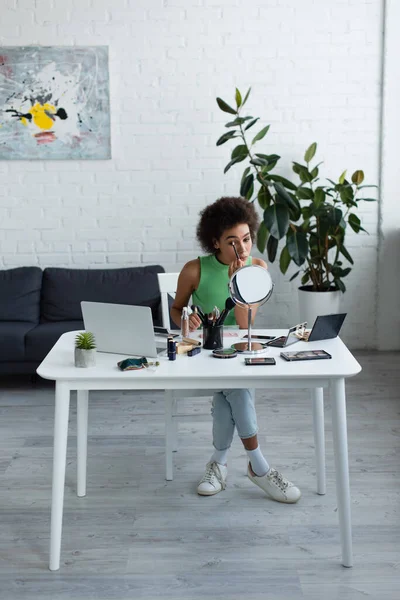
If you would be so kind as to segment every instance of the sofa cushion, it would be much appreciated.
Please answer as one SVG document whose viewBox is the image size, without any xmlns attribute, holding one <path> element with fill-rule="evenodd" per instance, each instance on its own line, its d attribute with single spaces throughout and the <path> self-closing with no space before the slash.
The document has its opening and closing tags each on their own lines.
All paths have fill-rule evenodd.
<svg viewBox="0 0 400 600">
<path fill-rule="evenodd" d="M 27 333 L 35 327 L 34 323 L 18 321 L 11 321 L 7 322 L 0 322 L 0 361 L 23 361 L 25 358 L 25 342 Z"/>
<path fill-rule="evenodd" d="M 63 322 L 44 323 L 37 326 L 30 330 L 26 336 L 25 343 L 25 359 L 28 361 L 36 361 L 41 362 L 49 352 L 62 334 L 68 331 L 80 330 L 84 330 L 83 321 L 61 321 Z"/>
<path fill-rule="evenodd" d="M 37 267 L 20 267 L 12 269 L 0 270 L 0 321 L 16 321 L 38 323 L 40 310 L 40 299 L 42 279 L 42 270 Z"/>
<path fill-rule="evenodd" d="M 92 301 L 147 306 L 151 308 L 155 325 L 160 323 L 160 294 L 158 284 L 157 273 L 164 272 L 163 266 L 146 266 L 116 269 L 92 269 L 48 268 L 44 270 L 41 303 L 41 322 L 52 322 L 59 321 L 82 320 L 80 301 Z"/>
</svg>

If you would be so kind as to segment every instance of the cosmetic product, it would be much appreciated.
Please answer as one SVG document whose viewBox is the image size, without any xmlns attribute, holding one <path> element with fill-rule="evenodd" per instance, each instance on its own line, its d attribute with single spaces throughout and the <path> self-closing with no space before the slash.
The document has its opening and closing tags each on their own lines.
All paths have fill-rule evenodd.
<svg viewBox="0 0 400 600">
<path fill-rule="evenodd" d="M 191 344 L 186 343 L 182 341 L 178 341 L 176 345 L 176 352 L 178 355 L 188 353 L 193 347 L 193 345 Z"/>
<path fill-rule="evenodd" d="M 236 256 L 237 260 L 240 260 L 239 254 L 238 253 L 234 242 L 232 242 L 232 245 L 234 249 Z"/>
<path fill-rule="evenodd" d="M 200 353 L 201 352 L 201 348 L 199 347 L 195 347 L 188 351 L 187 355 L 191 357 L 191 356 L 195 356 L 195 355 Z"/>
<path fill-rule="evenodd" d="M 201 342 L 200 340 L 196 340 L 191 338 L 186 338 L 186 337 L 182 339 L 183 342 L 187 344 L 191 344 L 194 347 L 199 346 L 199 347 L 201 346 Z"/>
<path fill-rule="evenodd" d="M 232 348 L 226 348 L 224 349 L 219 349 L 213 350 L 212 355 L 213 357 L 218 358 L 227 359 L 236 357 L 238 354 L 236 350 Z"/>
<path fill-rule="evenodd" d="M 188 309 L 187 307 L 183 307 L 181 317 L 181 332 L 182 338 L 190 336 L 189 335 L 189 320 Z"/>
<path fill-rule="evenodd" d="M 172 360 L 176 360 L 176 343 L 172 337 L 169 337 L 167 343 L 167 352 L 169 360 L 174 361 Z"/>
</svg>

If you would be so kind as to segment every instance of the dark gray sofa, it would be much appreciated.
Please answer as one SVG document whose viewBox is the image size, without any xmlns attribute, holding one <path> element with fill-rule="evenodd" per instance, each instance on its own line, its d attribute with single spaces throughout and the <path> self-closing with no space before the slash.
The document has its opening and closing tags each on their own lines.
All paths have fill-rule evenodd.
<svg viewBox="0 0 400 600">
<path fill-rule="evenodd" d="M 37 367 L 61 335 L 68 331 L 83 329 L 83 324 L 80 303 L 83 300 L 149 306 L 152 311 L 154 325 L 161 325 L 161 302 L 157 274 L 164 271 L 163 266 L 152 266 L 111 269 L 86 269 L 56 268 L 22 267 L 6 270 L 0 270 L 0 375 L 21 374 L 34 374 Z"/>
</svg>

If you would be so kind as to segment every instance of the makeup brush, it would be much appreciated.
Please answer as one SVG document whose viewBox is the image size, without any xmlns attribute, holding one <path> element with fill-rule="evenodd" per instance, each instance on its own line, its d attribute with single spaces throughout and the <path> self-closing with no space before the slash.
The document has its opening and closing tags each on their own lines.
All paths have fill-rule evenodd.
<svg viewBox="0 0 400 600">
<path fill-rule="evenodd" d="M 235 304 L 235 302 L 231 299 L 233 298 L 228 297 L 225 303 L 225 307 L 221 313 L 217 321 L 216 322 L 216 326 L 222 326 L 226 318 L 230 311 L 234 308 Z"/>
<path fill-rule="evenodd" d="M 236 256 L 237 260 L 240 260 L 240 258 L 235 245 L 235 242 L 232 242 L 232 245 L 234 249 Z"/>
</svg>

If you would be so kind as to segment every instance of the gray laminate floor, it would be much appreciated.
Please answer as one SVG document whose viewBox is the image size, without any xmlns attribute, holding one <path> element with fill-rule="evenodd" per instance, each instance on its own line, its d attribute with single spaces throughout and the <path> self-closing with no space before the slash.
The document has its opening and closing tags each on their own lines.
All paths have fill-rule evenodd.
<svg viewBox="0 0 400 600">
<path fill-rule="evenodd" d="M 327 495 L 316 495 L 311 407 L 306 393 L 274 392 L 257 396 L 261 446 L 270 462 L 302 488 L 303 496 L 297 505 L 281 505 L 270 500 L 245 477 L 245 455 L 237 439 L 230 454 L 228 488 L 215 497 L 201 498 L 195 492 L 196 484 L 211 453 L 209 400 L 190 400 L 185 406 L 194 415 L 180 424 L 180 450 L 175 456 L 175 481 L 164 481 L 163 424 L 163 405 L 161 393 L 92 393 L 89 418 L 88 491 L 86 498 L 76 498 L 75 426 L 76 406 L 73 398 L 67 464 L 63 537 L 60 572 L 48 572 L 48 556 L 52 452 L 53 386 L 45 381 L 33 386 L 26 380 L 0 382 L 0 600 L 172 599 L 264 599 L 355 600 L 367 598 L 390 600 L 400 599 L 400 393 L 400 353 L 354 353 L 363 366 L 362 374 L 347 384 L 350 475 L 352 498 L 354 569 L 345 569 L 341 565 L 333 463 L 329 395 L 326 399 Z"/>
</svg>

